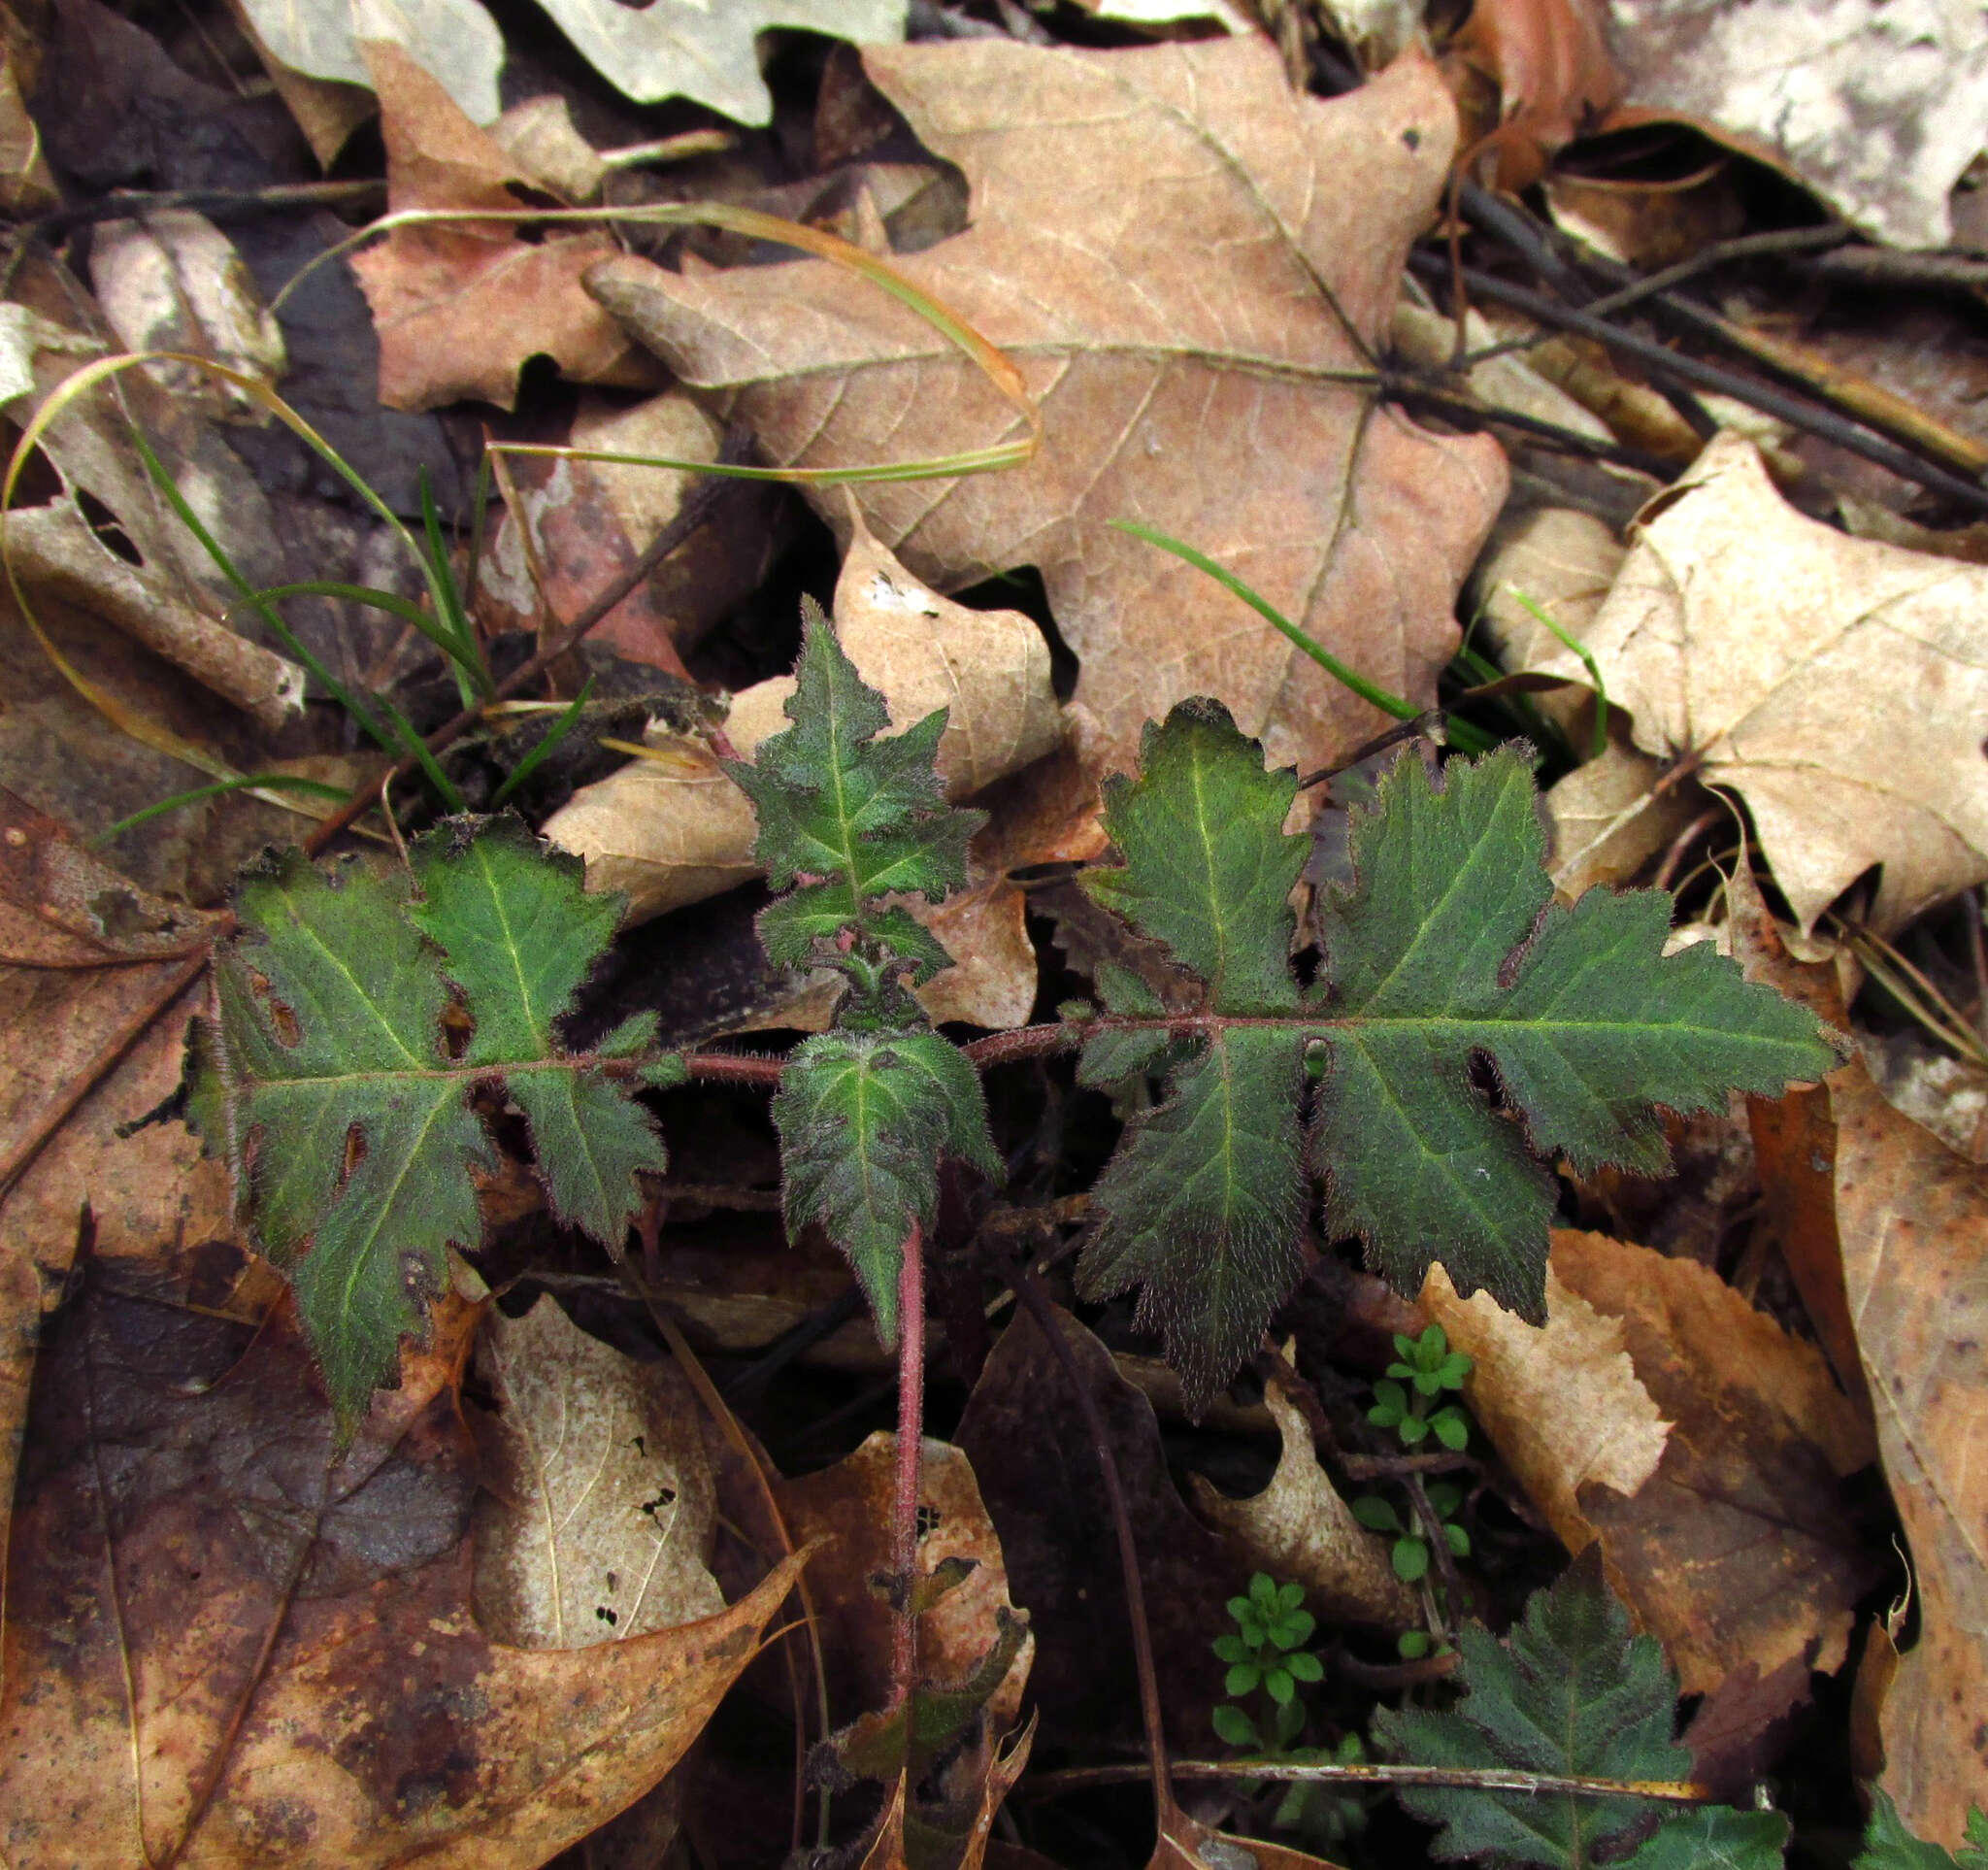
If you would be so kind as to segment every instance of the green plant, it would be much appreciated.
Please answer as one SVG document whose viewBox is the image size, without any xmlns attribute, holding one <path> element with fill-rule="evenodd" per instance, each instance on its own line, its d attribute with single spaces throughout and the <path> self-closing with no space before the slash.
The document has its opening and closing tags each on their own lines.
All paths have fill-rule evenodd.
<svg viewBox="0 0 1988 1870">
<path fill-rule="evenodd" d="M 1650 1870 L 1720 1863 L 1730 1870 L 1768 1870 L 1780 1864 L 1790 1825 L 1779 1814 L 1714 1807 L 1680 1812 L 1671 1801 L 1688 1787 L 1691 1754 L 1673 1741 L 1678 1684 L 1654 1638 L 1632 1634 L 1628 1615 L 1610 1593 L 1593 1547 L 1549 1589 L 1535 1594 L 1505 1644 L 1477 1625 L 1458 1633 L 1460 1697 L 1448 1711 L 1379 1709 L 1373 1722 L 1375 1740 L 1399 1758 L 1421 1765 L 1627 1783 L 1627 1793 L 1448 1787 L 1403 1787 L 1401 1801 L 1415 1817 L 1441 1828 L 1434 1846 L 1437 1856 L 1583 1870 L 1607 1860 Z"/>
<path fill-rule="evenodd" d="M 1302 1729 L 1306 1714 L 1297 1694 L 1298 1684 L 1321 1682 L 1324 1668 L 1316 1655 L 1304 1648 L 1315 1628 L 1315 1619 L 1302 1608 L 1304 1589 L 1294 1582 L 1279 1584 L 1260 1571 L 1252 1576 L 1246 1594 L 1229 1599 L 1227 1609 L 1237 1628 L 1213 1640 L 1214 1653 L 1228 1665 L 1224 1691 L 1238 1697 L 1261 1691 L 1267 1702 L 1267 1721 L 1261 1727 L 1244 1709 L 1232 1703 L 1217 1705 L 1211 1715 L 1215 1731 L 1226 1743 L 1273 1754 L 1286 1751 Z"/>
<path fill-rule="evenodd" d="M 1450 1351 L 1442 1326 L 1431 1322 L 1416 1339 L 1395 1333 L 1398 1360 L 1388 1365 L 1385 1378 L 1375 1385 L 1375 1403 L 1368 1412 L 1369 1422 L 1383 1428 L 1393 1428 L 1404 1446 L 1416 1448 L 1432 1433 L 1445 1449 L 1461 1453 L 1469 1441 L 1469 1418 L 1456 1405 L 1444 1405 L 1427 1414 L 1427 1404 L 1444 1390 L 1459 1391 L 1474 1363 L 1465 1353 Z"/>
<path fill-rule="evenodd" d="M 1956 1853 L 1949 1853 L 1943 1847 L 1918 1838 L 1905 1824 L 1890 1794 L 1881 1787 L 1873 1787 L 1871 1814 L 1861 1851 L 1851 1863 L 1851 1870 L 1988 1870 L 1988 1815 L 1971 1802 L 1966 1827 L 1967 1843 Z"/>
</svg>

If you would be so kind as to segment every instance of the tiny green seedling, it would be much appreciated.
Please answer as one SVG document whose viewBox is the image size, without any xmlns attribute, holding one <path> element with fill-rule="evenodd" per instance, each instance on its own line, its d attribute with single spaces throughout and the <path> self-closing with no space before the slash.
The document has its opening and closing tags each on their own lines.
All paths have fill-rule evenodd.
<svg viewBox="0 0 1988 1870">
<path fill-rule="evenodd" d="M 1387 1366 L 1386 1378 L 1374 1385 L 1376 1402 L 1368 1412 L 1368 1420 L 1376 1426 L 1394 1429 L 1405 1447 L 1416 1448 L 1432 1434 L 1445 1449 L 1461 1453 L 1469 1443 L 1470 1423 L 1466 1413 L 1454 1404 L 1445 1404 L 1429 1414 L 1428 1403 L 1445 1391 L 1459 1391 L 1474 1363 L 1467 1354 L 1449 1350 L 1442 1326 L 1432 1323 L 1416 1339 L 1398 1333 L 1393 1337 L 1399 1359 Z"/>
<path fill-rule="evenodd" d="M 1238 1628 L 1215 1639 L 1212 1650 L 1228 1666 L 1224 1685 L 1226 1693 L 1239 1697 L 1261 1691 L 1269 1703 L 1267 1722 L 1261 1727 L 1243 1708 L 1227 1702 L 1213 1709 L 1212 1721 L 1218 1735 L 1228 1744 L 1273 1754 L 1285 1753 L 1302 1730 L 1307 1716 L 1297 1696 L 1297 1684 L 1315 1684 L 1324 1678 L 1320 1658 L 1303 1647 L 1314 1632 L 1315 1619 L 1302 1608 L 1304 1591 L 1295 1582 L 1277 1583 L 1261 1571 L 1253 1576 L 1246 1594 L 1230 1599 L 1227 1608 Z"/>
<path fill-rule="evenodd" d="M 1370 1493 L 1350 1502 L 1354 1518 L 1367 1528 L 1391 1536 L 1390 1563 L 1402 1582 L 1416 1586 L 1429 1576 L 1432 1560 L 1430 1542 L 1383 1497 Z M 1428 1483 L 1424 1492 L 1440 1525 L 1450 1555 L 1467 1559 L 1472 1549 L 1469 1531 L 1454 1520 L 1466 1495 L 1463 1487 L 1455 1483 L 1439 1481 Z M 1406 1659 L 1415 1659 L 1430 1653 L 1431 1640 L 1425 1631 L 1408 1631 L 1398 1640 L 1398 1653 Z"/>
</svg>

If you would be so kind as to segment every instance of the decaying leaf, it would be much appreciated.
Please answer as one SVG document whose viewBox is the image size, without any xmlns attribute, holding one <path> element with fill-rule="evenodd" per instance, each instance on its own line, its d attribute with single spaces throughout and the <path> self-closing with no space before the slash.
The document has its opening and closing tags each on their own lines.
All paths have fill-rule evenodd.
<svg viewBox="0 0 1988 1870">
<path fill-rule="evenodd" d="M 1988 595 L 1988 571 L 1872 541 L 1851 539 L 1796 512 L 1775 492 L 1752 445 L 1730 435 L 1716 440 L 1640 531 L 1611 593 L 1586 633 L 1612 701 L 1631 712 L 1636 745 L 1664 760 L 1696 759 L 1706 785 L 1730 785 L 1746 798 L 1766 855 L 1806 934 L 1822 911 L 1869 867 L 1883 867 L 1871 922 L 1892 930 L 1941 897 L 1988 878 L 1988 771 L 1977 724 L 1988 704 L 1988 671 L 1976 651 L 1976 621 Z M 1560 649 L 1532 665 L 1577 682 L 1586 679 L 1579 659 Z"/>
<path fill-rule="evenodd" d="M 958 481 L 867 485 L 858 496 L 870 527 L 920 578 L 942 590 L 1025 564 L 1039 567 L 1063 635 L 1081 659 L 1077 695 L 1101 721 L 1100 761 L 1129 767 L 1142 722 L 1195 692 L 1220 696 L 1277 761 L 1325 766 L 1370 734 L 1379 718 L 1210 580 L 1105 523 L 1133 518 L 1188 540 L 1229 565 L 1324 645 L 1376 682 L 1425 703 L 1455 639 L 1451 599 L 1506 489 L 1502 455 L 1488 439 L 1435 436 L 1373 405 L 1372 370 L 1397 293 L 1403 252 L 1438 200 L 1454 138 L 1454 111 L 1427 61 L 1405 60 L 1350 97 L 1328 104 L 1292 92 L 1270 46 L 1243 38 L 1109 52 L 1048 50 L 999 41 L 865 50 L 865 69 L 934 153 L 960 164 L 974 188 L 970 231 L 893 264 L 1014 358 L 1042 411 L 1044 439 L 1032 465 Z M 628 256 L 591 272 L 590 287 L 688 384 L 750 424 L 770 460 L 812 466 L 947 455 L 1013 434 L 1019 418 L 926 321 L 843 270 L 814 261 L 687 277 Z M 840 495 L 821 503 L 831 524 L 847 529 Z"/>
<path fill-rule="evenodd" d="M 479 589 L 489 627 L 541 630 L 553 618 L 571 618 L 634 561 L 678 515 L 696 478 L 687 472 L 576 459 L 512 456 L 506 504 L 479 564 Z M 732 482 L 697 530 L 589 633 L 588 641 L 680 674 L 680 654 L 757 587 L 793 530 L 784 490 L 765 484 Z M 719 425 L 679 386 L 629 406 L 617 406 L 594 390 L 583 393 L 567 438 L 574 448 L 715 462 L 723 440 Z"/>
<path fill-rule="evenodd" d="M 465 1870 L 530 1870 L 647 1791 L 681 1755 L 751 1655 L 803 1561 L 790 1558 L 731 1610 L 680 1627 L 580 1650 L 518 1650 L 494 1641 L 473 1619 L 467 1526 L 477 1463 L 454 1395 L 478 1308 L 457 1299 L 439 1307 L 435 1349 L 403 1363 L 402 1380 L 341 1456 L 302 1342 L 280 1312 L 262 1323 L 162 1298 L 131 1278 L 89 1281 L 44 1339 L 10 1553 L 7 1679 L 0 1710 L 0 1802 L 10 1814 L 9 1860 L 22 1870 L 176 1860 L 191 1869 L 381 1870 L 412 1860 Z M 107 1460 L 119 1475 L 114 1504 L 102 1492 Z"/>
<path fill-rule="evenodd" d="M 1122 1576 L 1090 1435 L 1063 1366 L 1031 1316 L 1017 1315 L 994 1347 L 956 1431 L 957 1445 L 971 1460 L 999 1537 L 1012 1594 L 1027 1608 L 1039 1646 L 1030 1692 L 1043 1711 L 1046 1744 L 1084 1744 L 1096 1751 L 1106 1735 L 1133 1737 L 1137 1706 Z M 1106 1424 L 1128 1500 L 1170 1740 L 1191 1751 L 1215 1744 L 1209 1717 L 1220 1669 L 1205 1646 L 1223 1625 L 1225 1601 L 1247 1582 L 1218 1539 L 1190 1513 L 1173 1482 L 1152 1407 L 1114 1368 L 1110 1353 L 1075 1317 L 1059 1312 L 1056 1318 Z"/>
<path fill-rule="evenodd" d="M 273 385 L 287 366 L 282 333 L 228 238 L 206 217 L 186 210 L 170 210 L 137 220 L 109 222 L 91 242 L 90 278 L 100 307 L 124 348 L 196 354 Z M 145 367 L 167 390 L 210 415 L 233 420 L 267 418 L 241 390 L 182 364 L 158 361 Z"/>
<path fill-rule="evenodd" d="M 1688 0 L 1609 0 L 1612 43 L 1627 83 L 1619 122 L 1678 116 L 1794 175 L 1847 218 L 1891 246 L 1937 249 L 1950 241 L 1949 195 L 1982 148 L 1984 116 L 1988 116 L 1988 23 L 1973 6 L 1923 5 L 1902 9 L 1883 0 L 1732 0 L 1706 6 Z"/>
<path fill-rule="evenodd" d="M 1983 1561 L 1988 1511 L 1981 1477 L 1988 1469 L 1988 1387 L 1981 1371 L 1988 1318 L 1988 1174 L 1888 1105 L 1855 1056 L 1825 1081 L 1826 1109 L 1803 1111 L 1810 1148 L 1778 1155 L 1774 1183 L 1823 1235 L 1839 1242 L 1844 1309 L 1869 1387 L 1883 1466 L 1909 1545 L 1921 1633 L 1883 1695 L 1878 1720 L 1887 1786 L 1911 1831 L 1952 1849 L 1962 1841 L 1969 1804 L 1988 1773 L 1988 1738 L 1980 1715 L 1988 1690 L 1988 1570 Z M 1756 942 L 1748 970 L 1827 1004 L 1835 985 L 1828 969 L 1793 962 L 1752 899 Z"/>
<path fill-rule="evenodd" d="M 1051 686 L 1048 651 L 1039 628 L 1021 613 L 975 611 L 939 597 L 913 578 L 856 521 L 835 595 L 836 636 L 865 681 L 881 691 L 899 731 L 941 706 L 948 715 L 935 758 L 947 797 L 968 798 L 1054 750 L 1066 726 Z M 746 881 L 757 872 L 751 854 L 757 827 L 752 802 L 709 755 L 675 741 L 669 761 L 640 761 L 580 792 L 544 826 L 547 838 L 586 859 L 588 886 L 625 892 L 631 920 L 642 920 Z M 994 1026 L 1021 1023 L 1034 1001 L 1035 961 L 1021 923 L 1021 894 L 985 863 L 969 880 L 969 901 L 912 907 L 919 919 L 942 933 L 959 961 L 921 987 L 921 999 L 941 1017 Z M 762 740 L 787 726 L 783 709 L 795 686 L 789 676 L 763 683 L 735 697 L 725 730 L 741 756 L 750 759 Z M 781 1018 L 819 1023 L 788 1008 Z"/>
<path fill-rule="evenodd" d="M 1247 1569 L 1297 1582 L 1328 1620 L 1352 1619 L 1396 1629 L 1411 1626 L 1419 1614 L 1414 1596 L 1391 1569 L 1385 1542 L 1359 1524 L 1318 1461 L 1309 1427 L 1281 1380 L 1272 1379 L 1264 1396 L 1282 1442 L 1278 1464 L 1267 1488 L 1248 1499 L 1230 1499 L 1199 1475 L 1190 1478 L 1195 1505 L 1243 1555 Z"/>
<path fill-rule="evenodd" d="M 1845 1655 L 1854 1606 L 1876 1573 L 1839 1483 L 1873 1456 L 1868 1426 L 1812 1346 L 1790 1335 L 1705 1266 L 1594 1234 L 1556 1230 L 1552 1265 L 1568 1300 L 1562 1333 L 1586 1336 L 1601 1353 L 1589 1366 L 1610 1386 L 1606 1420 L 1624 1429 L 1614 1449 L 1628 1463 L 1612 1475 L 1588 1454 L 1596 1428 L 1556 1384 L 1553 1333 L 1514 1332 L 1477 1300 L 1460 1307 L 1433 1281 L 1424 1297 L 1458 1346 L 1478 1359 L 1467 1390 L 1486 1428 L 1572 1551 L 1598 1539 L 1610 1581 L 1644 1628 L 1660 1637 L 1688 1692 L 1712 1694 L 1746 1668 L 1767 1680 L 1789 1663 L 1800 1665 L 1784 1681 L 1789 1697 L 1806 1694 L 1809 1670 L 1834 1671 Z"/>
<path fill-rule="evenodd" d="M 517 1319 L 491 1313 L 478 1355 L 479 1368 L 502 1407 L 480 1427 L 484 1487 L 474 1525 L 478 1620 L 494 1639 L 526 1648 L 576 1649 L 685 1624 L 723 1611 L 723 1599 L 707 1566 L 714 1520 L 713 1490 L 694 1394 L 672 1364 L 637 1363 L 574 1325 L 548 1293 Z"/>
<path fill-rule="evenodd" d="M 1455 44 L 1456 52 L 1498 83 L 1500 124 L 1482 146 L 1497 150 L 1496 185 L 1512 190 L 1527 187 L 1541 175 L 1548 159 L 1607 110 L 1620 94 L 1621 81 L 1611 61 L 1602 0 L 1476 0 Z"/>
<path fill-rule="evenodd" d="M 581 275 L 613 248 L 606 234 L 550 232 L 539 243 L 525 241 L 516 222 L 468 220 L 392 228 L 384 241 L 354 255 L 351 263 L 367 295 L 380 340 L 380 399 L 388 409 L 418 410 L 470 397 L 514 408 L 519 369 L 533 354 L 549 354 L 568 378 L 584 383 L 653 385 L 653 372 L 580 287 Z M 516 210 L 525 204 L 509 186 L 519 166 L 450 100 L 440 82 L 396 43 L 367 41 L 366 53 L 380 98 L 391 210 Z"/>
</svg>

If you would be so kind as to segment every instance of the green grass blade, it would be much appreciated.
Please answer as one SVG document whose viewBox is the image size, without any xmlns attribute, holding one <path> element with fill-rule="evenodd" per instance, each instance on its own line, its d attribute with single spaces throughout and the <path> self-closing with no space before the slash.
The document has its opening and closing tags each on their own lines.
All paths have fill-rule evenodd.
<svg viewBox="0 0 1988 1870">
<path fill-rule="evenodd" d="M 431 588 L 436 594 L 442 645 L 448 655 L 463 705 L 467 708 L 494 689 L 452 571 L 449 555 L 424 463 L 416 472 Z"/>
<path fill-rule="evenodd" d="M 125 832 L 164 815 L 218 795 L 246 789 L 262 788 L 289 790 L 342 802 L 348 796 L 345 788 L 296 775 L 267 772 L 240 776 L 172 795 L 124 818 L 88 840 L 91 847 L 105 846 Z"/>
<path fill-rule="evenodd" d="M 521 785 L 576 726 L 595 685 L 595 677 L 589 676 L 579 692 L 547 732 L 530 750 L 505 779 L 490 800 L 490 811 L 495 812 L 513 791 Z"/>
<path fill-rule="evenodd" d="M 1198 550 L 1158 529 L 1135 520 L 1111 519 L 1110 525 L 1170 552 L 1209 577 L 1252 608 L 1285 637 L 1352 692 L 1397 719 L 1411 722 L 1425 712 L 1351 668 L 1289 619 L 1240 578 Z M 1485 751 L 1496 743 L 1471 722 L 1458 720 L 1450 723 L 1450 745 L 1471 754 Z"/>
<path fill-rule="evenodd" d="M 1596 659 L 1584 644 L 1557 622 L 1543 607 L 1516 586 L 1508 584 L 1508 588 L 1516 601 L 1539 622 L 1550 631 L 1567 649 L 1577 656 L 1586 669 L 1597 697 L 1597 707 L 1590 752 L 1590 758 L 1598 757 L 1606 751 L 1609 706 L 1605 683 Z"/>
</svg>

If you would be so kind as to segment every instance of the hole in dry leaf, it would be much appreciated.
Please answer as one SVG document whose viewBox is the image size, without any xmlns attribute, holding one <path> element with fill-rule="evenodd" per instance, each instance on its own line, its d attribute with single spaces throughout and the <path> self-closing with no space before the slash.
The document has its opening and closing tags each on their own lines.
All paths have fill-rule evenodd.
<svg viewBox="0 0 1988 1870">
<path fill-rule="evenodd" d="M 96 539 L 116 556 L 135 566 L 144 566 L 145 556 L 124 531 L 113 511 L 86 489 L 78 487 L 75 494 L 76 501 Z"/>
<path fill-rule="evenodd" d="M 942 1512 L 935 1507 L 921 1504 L 917 1509 L 916 1521 L 917 1536 L 922 1540 L 939 1527 L 943 1519 Z"/>
<path fill-rule="evenodd" d="M 612 1627 L 617 1624 L 618 1619 L 616 1612 L 609 1606 L 602 1605 L 596 1607 L 595 1614 L 597 1620 L 606 1623 Z"/>
</svg>

